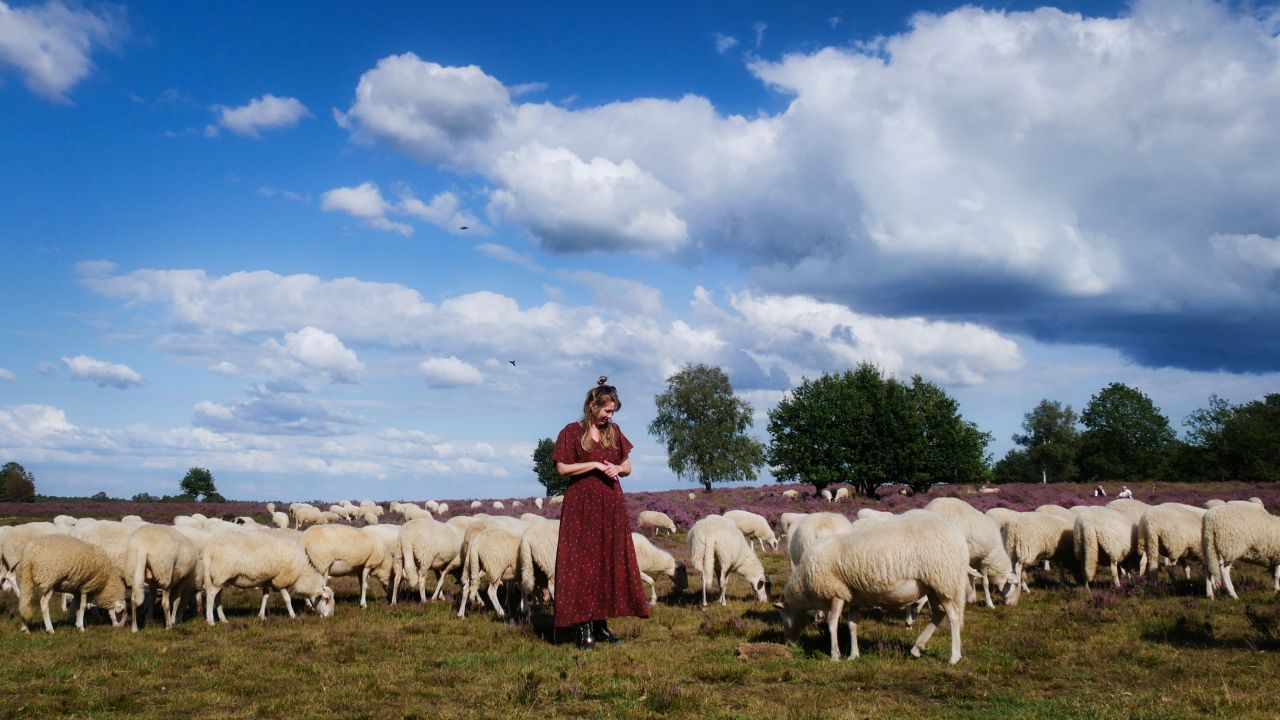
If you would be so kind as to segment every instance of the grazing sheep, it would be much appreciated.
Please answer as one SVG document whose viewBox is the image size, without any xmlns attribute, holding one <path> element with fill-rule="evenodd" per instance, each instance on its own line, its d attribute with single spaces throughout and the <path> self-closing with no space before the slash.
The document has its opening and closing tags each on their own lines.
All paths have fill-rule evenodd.
<svg viewBox="0 0 1280 720">
<path fill-rule="evenodd" d="M 146 524 L 146 521 L 138 515 L 126 515 L 121 518 L 119 522 L 132 525 L 141 525 Z"/>
<path fill-rule="evenodd" d="M 446 503 L 439 503 L 434 511 L 440 516 L 447 515 L 449 512 L 449 505 Z"/>
<path fill-rule="evenodd" d="M 406 577 L 410 585 L 418 587 L 421 603 L 426 604 L 426 572 L 432 570 L 439 575 L 431 600 L 437 600 L 440 596 L 448 568 L 461 568 L 459 556 L 463 538 L 462 531 L 449 524 L 443 523 L 431 518 L 423 518 L 405 523 L 400 532 L 401 554 Z"/>
<path fill-rule="evenodd" d="M 534 498 L 534 503 L 536 507 L 540 510 L 543 508 L 544 504 L 543 498 L 539 497 Z"/>
<path fill-rule="evenodd" d="M 800 491 L 793 489 L 789 489 L 782 492 L 781 494 L 789 499 L 793 501 L 797 500 L 800 496 Z"/>
<path fill-rule="evenodd" d="M 458 617 L 463 619 L 468 602 L 474 597 L 478 598 L 481 578 L 487 577 L 489 581 L 487 593 L 499 618 L 507 616 L 497 596 L 497 587 L 503 583 L 517 580 L 516 571 L 522 534 L 497 524 L 486 524 L 482 526 L 474 525 L 469 530 L 481 528 L 473 537 L 464 540 L 465 558 L 462 575 L 463 587 L 459 604 Z"/>
<path fill-rule="evenodd" d="M 1006 522 L 1004 534 L 1005 549 L 1013 565 L 1013 571 L 1021 583 L 1025 569 L 1043 560 L 1050 560 L 1059 563 L 1059 574 L 1065 572 L 1066 564 L 1074 562 L 1073 523 L 1056 514 L 1041 512 L 1017 513 Z M 1019 597 L 1015 595 L 1009 605 L 1015 605 Z M 1029 589 L 1024 584 L 1023 589 Z"/>
<path fill-rule="evenodd" d="M 349 521 L 351 518 L 351 511 L 343 505 L 329 505 L 328 512 L 333 513 L 338 518 Z"/>
<path fill-rule="evenodd" d="M 1238 559 L 1261 564 L 1273 571 L 1273 589 L 1280 593 L 1280 518 L 1271 515 L 1260 506 L 1249 502 L 1233 502 L 1206 510 L 1202 525 L 1202 556 L 1207 567 L 1206 595 L 1212 599 L 1214 587 L 1222 586 L 1231 598 L 1238 598 L 1231 579 L 1231 568 Z"/>
<path fill-rule="evenodd" d="M 807 516 L 809 513 L 794 513 L 789 512 L 780 514 L 779 521 L 779 527 L 781 531 L 781 537 L 789 537 L 791 533 L 791 529 L 795 522 Z"/>
<path fill-rule="evenodd" d="M 1059 505 L 1051 504 L 1046 504 L 1035 508 L 1035 512 L 1042 512 L 1056 515 L 1070 522 L 1074 523 L 1076 512 Z"/>
<path fill-rule="evenodd" d="M 551 497 L 547 500 L 547 504 L 553 506 L 563 504 L 564 498 L 562 494 L 560 495 L 556 495 Z"/>
<path fill-rule="evenodd" d="M 290 523 L 289 516 L 285 513 L 278 511 L 274 511 L 271 513 L 272 523 L 276 528 L 287 529 Z"/>
<path fill-rule="evenodd" d="M 291 506 L 291 511 L 293 515 L 296 529 L 302 530 L 308 526 L 315 526 L 328 524 L 330 519 L 321 511 L 313 506 L 307 505 L 296 507 Z M 336 517 L 336 514 L 331 513 Z"/>
<path fill-rule="evenodd" d="M 660 529 L 665 529 L 674 534 L 677 529 L 675 524 L 671 518 L 666 514 L 660 511 L 644 510 L 639 513 L 636 526 L 641 527 L 649 526 L 653 528 L 654 534 Z"/>
<path fill-rule="evenodd" d="M 386 550 L 382 564 L 371 571 L 371 575 L 380 580 L 386 592 L 390 605 L 396 605 L 398 600 L 398 593 L 400 581 L 406 574 L 404 567 L 399 536 L 402 529 L 402 525 L 386 524 L 370 524 L 358 530 L 379 539 Z M 381 580 L 384 576 L 388 580 Z"/>
<path fill-rule="evenodd" d="M 424 508 L 434 513 L 438 512 L 439 504 L 437 501 L 431 500 L 426 500 L 423 504 Z"/>
<path fill-rule="evenodd" d="M 969 549 L 960 527 L 929 511 L 912 510 L 900 516 L 888 518 L 836 535 L 824 537 L 811 545 L 791 573 L 779 608 L 787 638 L 794 643 L 803 627 L 802 618 L 809 611 L 824 611 L 831 640 L 831 660 L 840 660 L 837 628 L 846 603 L 853 609 L 848 625 L 851 637 L 850 660 L 859 657 L 857 626 L 861 608 L 910 604 L 925 596 L 931 607 L 931 618 L 911 649 L 911 656 L 918 657 L 944 617 L 951 625 L 951 665 L 961 660 L 961 634 L 969 582 Z"/>
<path fill-rule="evenodd" d="M 321 617 L 330 617 L 334 610 L 334 595 L 324 575 L 315 569 L 300 543 L 265 532 L 252 533 L 224 533 L 214 536 L 206 546 L 201 556 L 204 579 L 206 623 L 216 625 L 215 616 L 225 623 L 226 617 L 220 602 L 220 594 L 228 584 L 241 588 L 260 588 L 263 594 L 258 618 L 265 619 L 267 600 L 272 589 L 281 593 L 290 618 L 296 617 L 292 607 L 291 592 L 303 596 Z"/>
<path fill-rule="evenodd" d="M 1073 539 L 1076 559 L 1079 564 L 1083 583 L 1087 589 L 1095 575 L 1100 557 L 1106 557 L 1110 565 L 1113 586 L 1120 587 L 1119 565 L 1127 559 L 1133 550 L 1134 524 L 1119 511 L 1106 507 L 1088 507 L 1081 510 L 1076 516 L 1073 527 Z"/>
<path fill-rule="evenodd" d="M 833 495 L 829 489 L 823 488 L 820 492 L 821 497 L 829 502 L 835 501 Z"/>
<path fill-rule="evenodd" d="M 1006 524 L 1010 519 L 1018 514 L 1018 511 L 1003 507 L 993 507 L 985 511 L 986 515 L 993 520 L 1003 536 Z"/>
<path fill-rule="evenodd" d="M 523 507 L 523 503 L 519 500 L 513 500 L 510 505 L 514 508 L 518 508 Z"/>
<path fill-rule="evenodd" d="M 846 501 L 851 499 L 851 490 L 847 487 L 841 487 L 836 490 L 834 497 L 834 501 Z"/>
<path fill-rule="evenodd" d="M 555 575 L 560 523 L 557 519 L 531 523 L 521 536 L 518 553 L 519 580 L 527 618 L 532 612 L 532 601 L 537 590 L 541 587 L 546 589 L 549 599 L 554 600 L 555 594 Z"/>
<path fill-rule="evenodd" d="M 726 585 L 729 572 L 735 571 L 747 581 L 755 592 L 758 600 L 765 601 L 768 596 L 768 580 L 761 563 L 744 535 L 733 522 L 719 515 L 710 515 L 696 522 L 689 531 L 690 563 L 702 572 L 702 607 L 707 605 L 706 595 L 708 586 L 713 580 L 720 586 L 720 605 L 726 605 Z"/>
<path fill-rule="evenodd" d="M 16 582 L 15 570 L 17 566 L 24 556 L 25 550 L 30 541 L 37 537 L 53 533 L 65 534 L 72 526 L 58 526 L 48 522 L 32 522 L 8 528 L 6 533 L 0 537 L 0 577 L 8 578 L 12 582 Z"/>
<path fill-rule="evenodd" d="M 767 542 L 775 552 L 779 542 L 766 518 L 758 514 L 742 510 L 729 510 L 722 515 L 733 522 L 748 539 L 758 541 L 762 553 Z"/>
<path fill-rule="evenodd" d="M 193 592 L 197 586 L 197 573 L 199 552 L 195 544 L 175 528 L 161 525 L 145 525 L 137 529 L 129 538 L 126 545 L 125 565 L 131 574 L 131 609 L 132 631 L 138 632 L 137 615 L 138 607 L 144 604 L 145 597 L 144 586 L 149 583 L 162 593 L 162 607 L 167 628 L 171 628 L 176 622 L 182 597 Z"/>
<path fill-rule="evenodd" d="M 379 515 L 372 511 L 368 511 L 361 514 L 360 517 L 361 522 L 366 526 L 378 524 L 379 520 Z"/>
<path fill-rule="evenodd" d="M 791 568 L 794 568 L 809 545 L 819 538 L 845 532 L 851 529 L 853 524 L 846 516 L 837 513 L 821 512 L 807 515 L 791 526 L 791 530 L 788 534 L 788 554 Z"/>
<path fill-rule="evenodd" d="M 432 517 L 431 511 L 411 503 L 404 503 L 401 508 L 401 513 L 407 522 L 428 517 Z"/>
<path fill-rule="evenodd" d="M 360 608 L 367 608 L 366 595 L 370 573 L 381 573 L 376 577 L 385 587 L 389 586 L 390 572 L 385 545 L 377 538 L 358 529 L 343 525 L 319 525 L 307 529 L 302 536 L 301 545 L 314 568 L 323 574 L 325 581 L 334 576 L 358 575 L 360 579 Z"/>
<path fill-rule="evenodd" d="M 265 508 L 266 506 L 266 511 L 269 515 L 273 515 L 276 511 L 276 504 L 273 502 L 267 502 Z"/>
<path fill-rule="evenodd" d="M 1107 503 L 1106 507 L 1116 510 L 1127 517 L 1136 527 L 1143 513 L 1151 507 L 1149 504 L 1129 498 L 1118 498 Z"/>
<path fill-rule="evenodd" d="M 492 501 L 492 508 L 496 510 L 501 510 L 505 508 L 504 504 L 500 501 Z"/>
<path fill-rule="evenodd" d="M 957 525 L 965 536 L 969 549 L 970 565 L 981 573 L 985 602 L 988 608 L 994 608 L 990 593 L 990 581 L 995 581 L 1007 604 L 1013 604 L 1021 586 L 1021 575 L 1015 575 L 998 528 L 992 519 L 963 500 L 956 498 L 942 497 L 930 501 L 923 509 L 936 513 Z"/>
<path fill-rule="evenodd" d="M 641 534 L 632 532 L 632 538 L 641 578 L 650 588 L 650 604 L 654 606 L 657 602 L 656 588 L 653 576 L 660 573 L 669 576 L 673 582 L 673 595 L 682 594 L 688 586 L 688 578 L 686 565 L 677 562 L 672 554 L 655 546 Z"/>
<path fill-rule="evenodd" d="M 19 596 L 18 609 L 25 633 L 33 621 L 38 597 L 46 633 L 55 633 L 49 611 L 49 602 L 55 592 L 78 594 L 79 601 L 75 626 L 84 632 L 84 612 L 90 602 L 107 610 L 111 616 L 112 624 L 118 627 L 124 623 L 125 597 L 125 584 L 117 569 L 103 550 L 89 543 L 62 533 L 48 533 L 27 541 L 23 559 L 16 567 Z"/>
<path fill-rule="evenodd" d="M 1162 559 L 1172 581 L 1175 577 L 1173 567 L 1184 562 L 1186 577 L 1190 579 L 1190 567 L 1185 565 L 1184 560 L 1189 557 L 1200 559 L 1202 544 L 1202 522 L 1206 509 L 1180 503 L 1164 503 L 1150 507 L 1141 514 L 1138 525 L 1139 576 L 1145 576 L 1148 566 L 1155 568 Z"/>
</svg>

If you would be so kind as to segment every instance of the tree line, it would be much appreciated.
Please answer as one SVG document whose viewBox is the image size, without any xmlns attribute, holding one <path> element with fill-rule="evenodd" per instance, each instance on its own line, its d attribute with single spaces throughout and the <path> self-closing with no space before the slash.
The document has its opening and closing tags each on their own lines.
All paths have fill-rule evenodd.
<svg viewBox="0 0 1280 720">
<path fill-rule="evenodd" d="M 1144 392 L 1117 382 L 1097 392 L 1078 416 L 1071 406 L 1047 398 L 1025 414 L 1021 432 L 1011 437 L 1017 446 L 994 464 L 987 449 L 994 437 L 960 415 L 958 403 L 938 386 L 916 375 L 905 382 L 866 362 L 852 369 L 805 380 L 768 412 L 768 444 L 749 436 L 754 410 L 734 393 L 727 375 L 720 368 L 690 363 L 667 379 L 666 390 L 655 397 L 656 416 L 647 430 L 667 447 L 669 467 L 679 479 L 700 484 L 708 492 L 715 483 L 755 480 L 766 463 L 778 482 L 802 482 L 820 489 L 841 482 L 868 496 L 884 483 L 898 483 L 918 492 L 940 483 L 1203 481 L 1234 480 L 1256 482 L 1280 480 L 1280 393 L 1235 406 L 1213 395 L 1206 406 L 1184 419 L 1185 435 L 1180 439 L 1168 420 Z M 555 473 L 551 438 L 543 438 L 533 453 L 534 472 L 549 494 L 563 493 L 567 480 Z"/>
<path fill-rule="evenodd" d="M 30 503 L 41 501 L 115 501 L 104 490 L 88 497 L 77 497 L 69 498 L 44 496 L 36 493 L 35 476 L 18 462 L 10 461 L 0 467 L 0 503 L 7 502 Z M 226 502 L 225 498 L 217 491 L 212 473 L 207 468 L 191 467 L 179 483 L 180 494 L 157 497 L 146 492 L 135 494 L 130 502 Z"/>
</svg>

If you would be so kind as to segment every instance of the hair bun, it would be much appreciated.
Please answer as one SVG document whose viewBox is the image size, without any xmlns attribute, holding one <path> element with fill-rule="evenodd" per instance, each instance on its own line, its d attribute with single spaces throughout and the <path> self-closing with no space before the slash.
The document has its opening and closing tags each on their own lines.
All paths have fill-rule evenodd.
<svg viewBox="0 0 1280 720">
<path fill-rule="evenodd" d="M 600 375 L 597 381 L 597 386 L 602 386 L 606 384 L 608 379 L 606 375 Z"/>
</svg>

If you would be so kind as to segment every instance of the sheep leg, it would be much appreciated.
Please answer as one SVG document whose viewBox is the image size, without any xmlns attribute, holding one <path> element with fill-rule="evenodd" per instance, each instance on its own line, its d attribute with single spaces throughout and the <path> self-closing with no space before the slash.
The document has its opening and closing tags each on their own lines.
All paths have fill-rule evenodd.
<svg viewBox="0 0 1280 720">
<path fill-rule="evenodd" d="M 433 601 L 441 598 L 443 584 L 449 571 L 451 566 L 446 566 L 445 568 L 440 570 L 438 576 L 438 580 L 431 598 Z"/>
<path fill-rule="evenodd" d="M 985 603 L 988 608 L 995 608 L 991 598 L 989 584 L 989 580 L 985 573 L 981 577 L 985 602 Z"/>
<path fill-rule="evenodd" d="M 840 655 L 838 637 L 838 629 L 841 617 L 843 612 L 844 600 L 839 598 L 833 598 L 830 603 L 827 619 L 827 624 L 830 636 L 830 652 L 832 661 L 839 661 Z"/>
<path fill-rule="evenodd" d="M 640 577 L 642 581 L 649 585 L 650 591 L 650 596 L 649 605 L 656 605 L 656 590 L 653 578 L 644 572 L 640 572 Z"/>
<path fill-rule="evenodd" d="M 215 608 L 218 589 L 212 585 L 206 584 L 204 596 L 204 606 L 207 624 L 212 626 L 216 624 L 215 615 Z"/>
<path fill-rule="evenodd" d="M 1273 592 L 1280 592 L 1280 564 L 1277 564 L 1273 571 Z"/>
<path fill-rule="evenodd" d="M 49 605 L 53 594 L 52 590 L 42 595 L 40 603 L 44 625 L 47 633 L 54 634 L 54 630 L 50 614 Z M 82 620 L 77 620 L 77 627 L 83 629 Z"/>
<path fill-rule="evenodd" d="M 464 582 L 462 589 L 457 617 L 464 618 L 466 608 L 469 598 L 470 582 Z"/>
<path fill-rule="evenodd" d="M 919 658 L 925 646 L 931 638 L 940 622 L 951 614 L 945 608 L 950 608 L 952 603 L 944 601 L 939 597 L 930 597 L 930 620 L 917 639 L 910 652 L 911 657 Z"/>
<path fill-rule="evenodd" d="M 1113 581 L 1113 587 L 1118 588 L 1121 586 L 1118 562 L 1112 562 L 1110 565 Z"/>
<path fill-rule="evenodd" d="M 718 581 L 720 588 L 720 594 L 719 603 L 723 606 L 727 605 L 726 592 L 727 594 L 727 585 L 728 569 L 723 567 L 721 573 L 718 577 Z"/>
<path fill-rule="evenodd" d="M 848 657 L 849 660 L 854 660 L 860 657 L 859 647 L 857 637 L 857 630 L 861 615 L 860 610 L 852 610 L 847 624 L 851 639 L 850 653 Z"/>
<path fill-rule="evenodd" d="M 363 608 L 367 608 L 366 595 L 370 568 L 366 566 L 362 568 L 360 579 L 361 592 L 360 607 Z"/>
<path fill-rule="evenodd" d="M 269 598 L 270 589 L 264 587 L 262 590 L 262 597 L 260 607 L 260 611 L 258 615 L 260 619 L 265 620 L 266 616 L 266 610 Z"/>
<path fill-rule="evenodd" d="M 291 597 L 287 590 L 282 588 L 279 591 L 289 616 L 292 619 L 297 617 L 292 607 L 292 602 Z"/>
<path fill-rule="evenodd" d="M 908 605 L 905 623 L 908 628 L 912 627 L 916 619 L 925 606 L 930 600 L 925 596 L 920 598 L 916 601 Z"/>
<path fill-rule="evenodd" d="M 499 618 L 504 618 L 506 614 L 498 597 L 497 591 L 500 581 L 495 581 L 489 585 L 487 592 L 489 598 Z"/>
</svg>

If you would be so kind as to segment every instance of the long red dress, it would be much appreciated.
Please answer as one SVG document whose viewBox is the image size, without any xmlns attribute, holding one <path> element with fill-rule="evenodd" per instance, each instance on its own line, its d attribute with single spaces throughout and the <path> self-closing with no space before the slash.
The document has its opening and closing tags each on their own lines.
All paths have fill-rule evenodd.
<svg viewBox="0 0 1280 720">
<path fill-rule="evenodd" d="M 632 527 L 620 484 L 599 471 L 592 471 L 573 480 L 564 494 L 557 547 L 554 625 L 559 629 L 583 622 L 625 616 L 648 617 L 648 606 L 631 537 Z M 618 447 L 606 448 L 596 444 L 590 453 L 582 448 L 581 440 L 584 429 L 575 421 L 560 431 L 551 456 L 553 461 L 567 464 L 594 461 L 621 464 L 633 446 L 618 428 Z"/>
</svg>

